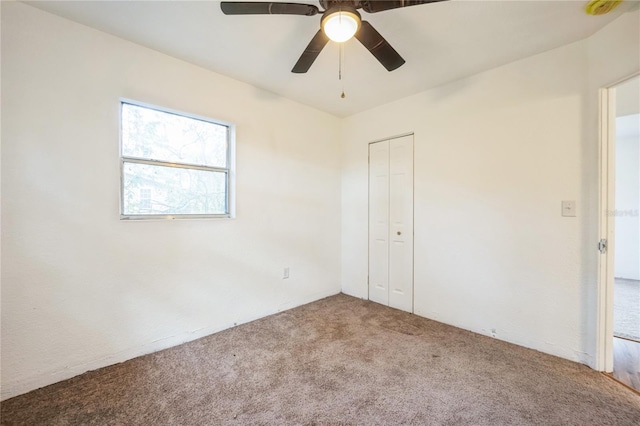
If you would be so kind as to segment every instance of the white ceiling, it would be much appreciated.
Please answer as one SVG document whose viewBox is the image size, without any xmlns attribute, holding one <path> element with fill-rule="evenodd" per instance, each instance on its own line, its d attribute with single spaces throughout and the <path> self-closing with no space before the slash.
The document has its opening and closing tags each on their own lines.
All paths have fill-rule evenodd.
<svg viewBox="0 0 640 426">
<path fill-rule="evenodd" d="M 31 1 L 27 3 L 36 7 L 184 60 L 342 117 L 364 110 L 519 59 L 588 37 L 621 14 L 627 2 L 610 14 L 597 17 L 587 15 L 584 11 L 586 1 L 519 1 L 453 0 L 444 2 L 410 7 L 371 14 L 362 13 L 405 59 L 407 64 L 392 72 L 387 72 L 355 38 L 345 43 L 343 78 L 346 99 L 340 99 L 342 84 L 338 79 L 339 46 L 330 41 L 307 74 L 292 74 L 291 69 L 319 26 L 320 17 L 270 15 L 262 16 L 224 16 L 217 1 Z M 300 3 L 319 4 L 313 1 L 304 0 Z"/>
</svg>

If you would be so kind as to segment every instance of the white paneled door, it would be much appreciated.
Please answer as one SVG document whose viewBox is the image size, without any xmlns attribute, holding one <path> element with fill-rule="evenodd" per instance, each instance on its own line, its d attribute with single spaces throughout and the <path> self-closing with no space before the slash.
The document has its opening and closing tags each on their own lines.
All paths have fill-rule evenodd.
<svg viewBox="0 0 640 426">
<path fill-rule="evenodd" d="M 369 299 L 385 305 L 389 305 L 389 198 L 389 141 L 373 143 L 369 145 Z"/>
<path fill-rule="evenodd" d="M 369 144 L 369 300 L 412 313 L 413 301 L 413 136 L 411 135 Z"/>
</svg>

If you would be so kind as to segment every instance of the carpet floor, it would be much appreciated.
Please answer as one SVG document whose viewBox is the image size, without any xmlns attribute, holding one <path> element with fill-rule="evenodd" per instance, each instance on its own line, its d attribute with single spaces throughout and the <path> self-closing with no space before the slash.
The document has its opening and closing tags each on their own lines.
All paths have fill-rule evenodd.
<svg viewBox="0 0 640 426">
<path fill-rule="evenodd" d="M 640 424 L 640 396 L 610 379 L 582 365 L 341 294 L 162 351 L 88 373 L 5 401 L 0 404 L 3 425 L 302 425 L 322 424 L 333 425 L 634 425 Z"/>
<path fill-rule="evenodd" d="M 614 286 L 614 335 L 624 338 L 640 341 L 640 281 L 616 278 Z"/>
</svg>

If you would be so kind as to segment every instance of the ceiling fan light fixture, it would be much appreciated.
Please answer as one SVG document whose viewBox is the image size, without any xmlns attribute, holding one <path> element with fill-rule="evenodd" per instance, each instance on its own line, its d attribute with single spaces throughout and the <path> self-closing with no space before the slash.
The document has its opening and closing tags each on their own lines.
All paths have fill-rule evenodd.
<svg viewBox="0 0 640 426">
<path fill-rule="evenodd" d="M 339 10 L 328 14 L 322 19 L 321 25 L 323 30 L 329 39 L 338 43 L 347 41 L 352 38 L 359 29 L 361 20 L 359 15 L 355 10 L 352 11 Z"/>
</svg>

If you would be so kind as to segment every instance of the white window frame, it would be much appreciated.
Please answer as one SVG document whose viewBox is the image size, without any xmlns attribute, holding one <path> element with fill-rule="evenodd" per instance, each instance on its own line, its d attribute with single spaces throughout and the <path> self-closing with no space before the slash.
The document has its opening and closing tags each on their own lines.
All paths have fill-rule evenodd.
<svg viewBox="0 0 640 426">
<path fill-rule="evenodd" d="M 119 209 L 121 220 L 157 220 L 190 219 L 226 219 L 235 217 L 235 124 L 206 117 L 125 98 L 120 98 L 118 103 L 119 109 L 119 146 L 120 168 L 120 186 Z M 122 104 L 127 104 L 193 119 L 199 120 L 227 127 L 227 168 L 196 165 L 185 163 L 170 162 L 159 160 L 130 157 L 123 155 L 122 133 Z M 145 164 L 149 165 L 216 172 L 226 173 L 226 212 L 222 214 L 175 214 L 171 215 L 149 214 L 142 214 L 136 215 L 124 214 L 124 163 Z"/>
</svg>

